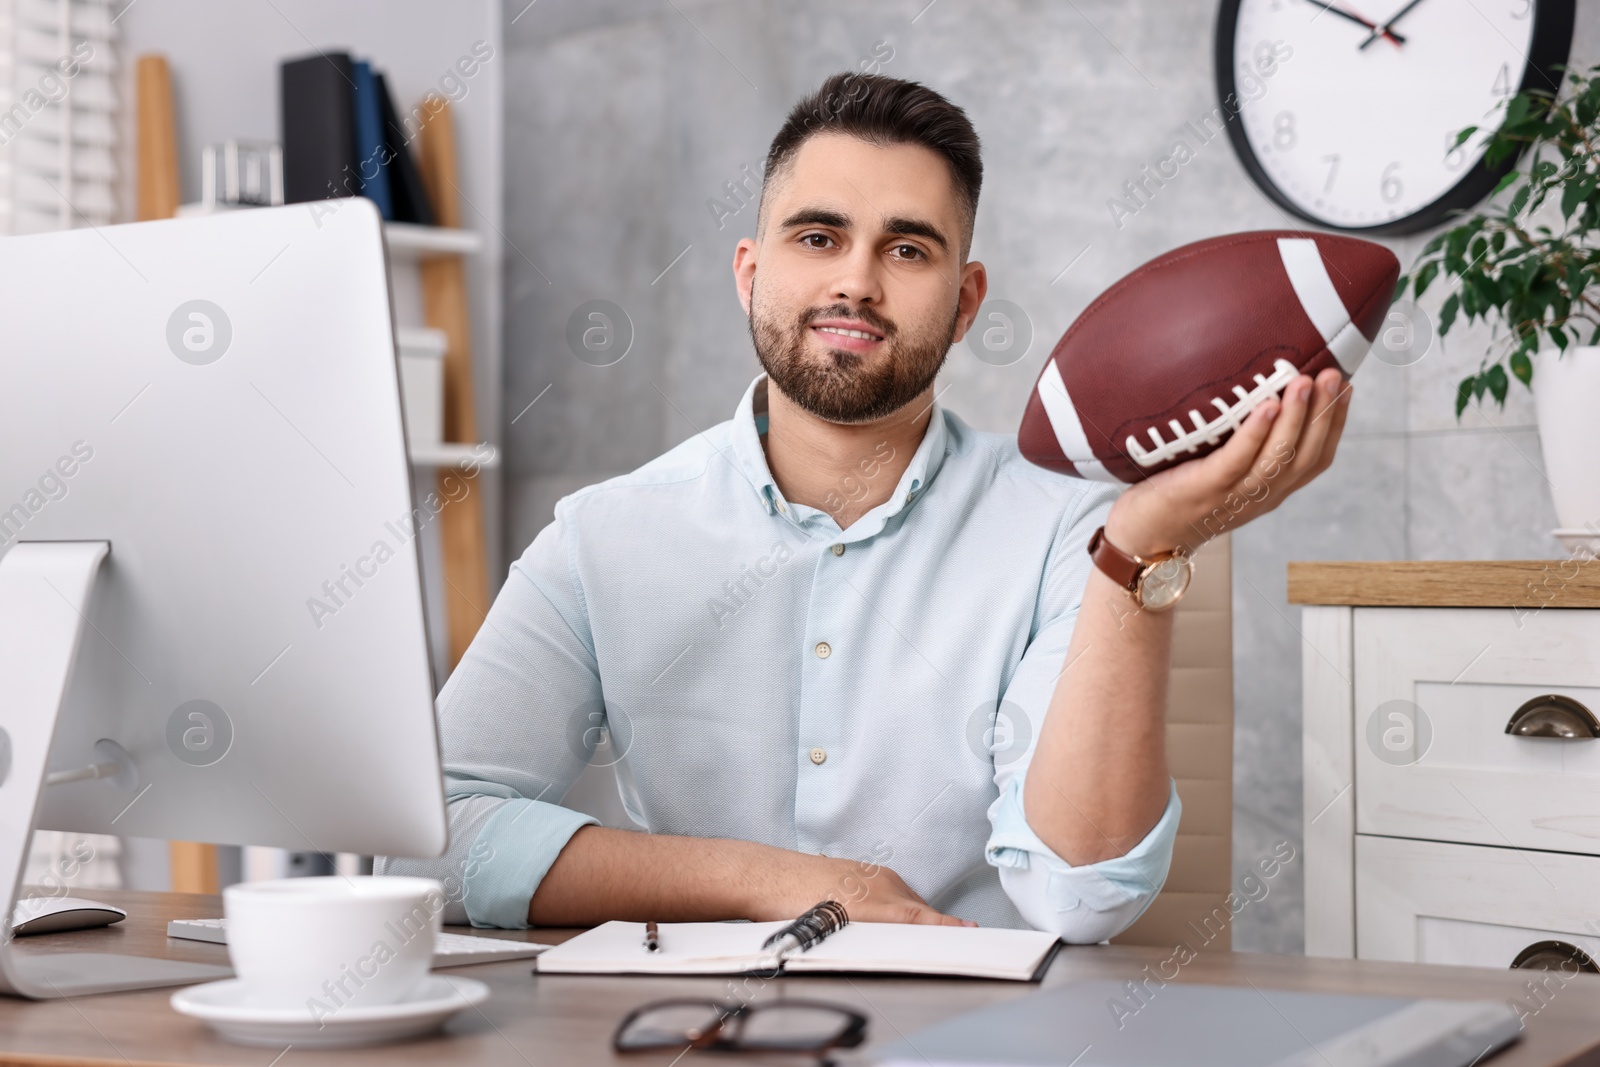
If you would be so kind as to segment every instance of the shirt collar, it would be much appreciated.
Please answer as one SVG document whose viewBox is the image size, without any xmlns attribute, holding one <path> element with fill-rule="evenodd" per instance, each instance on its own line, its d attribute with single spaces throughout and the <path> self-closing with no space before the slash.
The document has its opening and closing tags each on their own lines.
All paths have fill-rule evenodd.
<svg viewBox="0 0 1600 1067">
<path fill-rule="evenodd" d="M 786 504 L 770 472 L 761 438 L 767 423 L 767 396 L 768 376 L 763 372 L 753 380 L 741 399 L 733 419 L 732 446 L 738 464 L 769 514 L 791 515 L 797 506 Z M 851 527 L 852 535 L 872 515 L 881 512 L 880 521 L 872 524 L 874 533 L 889 518 L 916 501 L 937 474 L 947 454 L 955 445 L 948 428 L 943 407 L 934 399 L 928 427 L 891 497 Z"/>
</svg>

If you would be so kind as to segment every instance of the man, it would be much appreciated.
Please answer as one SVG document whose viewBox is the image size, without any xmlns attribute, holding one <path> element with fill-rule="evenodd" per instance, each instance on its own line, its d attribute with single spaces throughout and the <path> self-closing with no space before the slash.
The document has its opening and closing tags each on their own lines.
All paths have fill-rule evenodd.
<svg viewBox="0 0 1600 1067">
<path fill-rule="evenodd" d="M 967 261 L 981 182 L 980 142 L 962 110 L 922 85 L 879 76 L 836 75 L 794 109 L 769 150 L 756 237 L 738 242 L 732 268 L 762 368 L 732 417 L 631 473 L 569 495 L 517 563 L 439 701 L 452 834 L 451 852 L 435 862 L 385 861 L 381 870 L 432 875 L 465 887 L 447 917 L 502 928 L 638 920 L 790 919 L 826 897 L 844 901 L 852 920 L 1042 927 L 1074 942 L 1095 942 L 1124 930 L 1154 898 L 1166 874 L 1181 807 L 1165 761 L 1164 722 L 1172 615 L 1139 606 L 1086 551 L 1097 528 L 1116 549 L 1147 558 L 1195 541 L 1203 519 L 1228 500 L 1241 522 L 1272 508 L 1331 463 L 1349 405 L 1336 371 L 1298 380 L 1257 410 L 1220 450 L 1124 491 L 1048 473 L 1020 459 L 1014 436 L 976 432 L 934 399 L 935 372 L 970 327 L 987 291 L 984 265 Z M 606 828 L 558 803 L 586 763 L 602 725 L 611 733 L 625 807 L 648 832 Z"/>
</svg>

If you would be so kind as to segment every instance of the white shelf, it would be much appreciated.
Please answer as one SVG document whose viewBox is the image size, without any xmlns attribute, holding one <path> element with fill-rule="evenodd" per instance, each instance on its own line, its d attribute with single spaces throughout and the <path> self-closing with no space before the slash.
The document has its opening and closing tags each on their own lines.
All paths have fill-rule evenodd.
<svg viewBox="0 0 1600 1067">
<path fill-rule="evenodd" d="M 387 249 L 392 255 L 410 257 L 438 254 L 475 254 L 482 251 L 484 242 L 478 233 L 470 230 L 417 225 L 408 223 L 384 222 Z M 225 211 L 250 210 L 252 206 L 221 203 L 209 206 L 197 202 L 178 206 L 177 217 L 192 217 Z"/>
<path fill-rule="evenodd" d="M 487 457 L 481 458 L 476 450 L 485 446 L 463 443 L 442 442 L 427 444 L 411 444 L 408 448 L 412 465 L 419 468 L 456 466 L 468 461 L 474 461 L 482 468 L 489 469 L 499 466 L 499 453 L 491 447 Z"/>
<path fill-rule="evenodd" d="M 414 356 L 436 358 L 441 358 L 445 355 L 448 345 L 447 335 L 441 330 L 424 327 L 401 327 L 396 330 L 396 342 L 402 356 Z"/>
<path fill-rule="evenodd" d="M 396 254 L 421 255 L 446 253 L 473 254 L 480 252 L 483 247 L 483 240 L 476 231 L 390 222 L 385 224 L 385 235 L 390 252 Z"/>
</svg>

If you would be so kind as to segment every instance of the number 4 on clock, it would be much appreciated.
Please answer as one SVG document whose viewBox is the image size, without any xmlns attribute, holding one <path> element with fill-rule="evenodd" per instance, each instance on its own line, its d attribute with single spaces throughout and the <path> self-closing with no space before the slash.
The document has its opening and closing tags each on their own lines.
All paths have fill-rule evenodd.
<svg viewBox="0 0 1600 1067">
<path fill-rule="evenodd" d="M 1491 91 L 1492 95 L 1498 98 L 1510 97 L 1516 90 L 1516 88 L 1511 82 L 1509 63 L 1502 63 L 1497 74 Z"/>
</svg>

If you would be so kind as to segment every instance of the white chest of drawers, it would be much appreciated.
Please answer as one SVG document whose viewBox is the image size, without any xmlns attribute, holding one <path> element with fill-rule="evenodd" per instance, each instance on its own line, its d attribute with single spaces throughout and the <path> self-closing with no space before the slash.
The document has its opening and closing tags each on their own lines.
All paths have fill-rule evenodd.
<svg viewBox="0 0 1600 1067">
<path fill-rule="evenodd" d="M 1302 604 L 1306 953 L 1316 955 L 1503 967 L 1541 941 L 1558 954 L 1576 947 L 1600 960 L 1600 737 L 1600 560 L 1560 562 L 1316 563 L 1290 564 L 1290 601 Z"/>
</svg>

